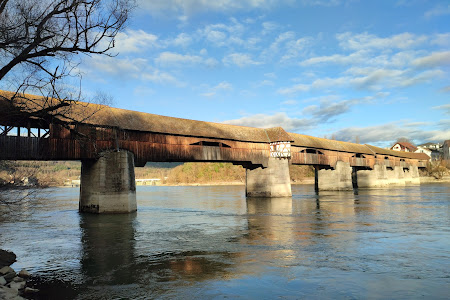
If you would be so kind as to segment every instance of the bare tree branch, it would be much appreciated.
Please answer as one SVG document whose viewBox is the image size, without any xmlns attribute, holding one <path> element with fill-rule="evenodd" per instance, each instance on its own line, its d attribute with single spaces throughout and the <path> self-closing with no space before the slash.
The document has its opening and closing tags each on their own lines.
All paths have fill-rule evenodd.
<svg viewBox="0 0 450 300">
<path fill-rule="evenodd" d="M 50 120 L 57 116 L 63 116 L 65 111 L 60 109 L 80 100 L 81 94 L 81 84 L 76 84 L 78 88 L 71 84 L 69 89 L 65 81 L 69 80 L 81 82 L 81 76 L 75 72 L 74 57 L 79 54 L 92 55 L 104 55 L 111 56 L 108 51 L 113 48 L 116 35 L 124 28 L 135 0 L 0 0 L 0 83 L 4 83 L 8 79 L 12 84 L 16 93 L 14 99 L 8 99 L 12 104 L 16 100 L 20 100 L 19 108 L 24 112 L 43 119 Z M 47 99 L 45 106 L 36 110 L 36 104 L 32 99 L 24 100 L 26 92 L 42 96 Z M 26 104 L 34 108 L 33 113 Z"/>
</svg>

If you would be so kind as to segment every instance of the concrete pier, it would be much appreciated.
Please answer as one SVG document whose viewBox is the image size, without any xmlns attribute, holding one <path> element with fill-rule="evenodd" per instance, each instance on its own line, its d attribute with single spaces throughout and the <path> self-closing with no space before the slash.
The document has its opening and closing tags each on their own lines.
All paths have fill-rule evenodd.
<svg viewBox="0 0 450 300">
<path fill-rule="evenodd" d="M 407 168 L 397 166 L 392 169 L 388 168 L 384 165 L 378 165 L 374 165 L 373 170 L 361 170 L 357 171 L 358 183 L 358 188 L 373 188 L 386 187 L 390 185 L 420 184 L 419 174 L 417 166 L 410 166 Z"/>
<path fill-rule="evenodd" d="M 246 196 L 249 197 L 275 198 L 280 197 L 292 197 L 289 169 L 289 162 L 287 158 L 280 158 L 270 157 L 268 163 L 268 167 L 266 168 L 246 169 Z"/>
<path fill-rule="evenodd" d="M 352 168 L 348 162 L 337 161 L 336 165 L 334 170 L 330 169 L 320 169 L 316 171 L 316 191 L 334 191 L 353 190 L 352 177 Z"/>
<path fill-rule="evenodd" d="M 418 168 L 417 166 L 410 166 L 406 169 L 404 169 L 404 180 L 406 185 L 420 185 L 420 177 L 419 173 Z"/>
<path fill-rule="evenodd" d="M 385 187 L 389 185 L 388 178 L 388 173 L 393 172 L 394 171 L 388 171 L 384 165 L 375 164 L 372 170 L 358 170 L 357 172 L 358 184 L 358 188 L 372 188 Z M 391 177 L 394 175 L 392 173 Z"/>
<path fill-rule="evenodd" d="M 134 154 L 125 150 L 119 151 L 111 151 L 103 152 L 98 160 L 82 160 L 80 192 L 79 211 L 93 213 L 127 213 L 137 211 L 134 165 Z"/>
</svg>

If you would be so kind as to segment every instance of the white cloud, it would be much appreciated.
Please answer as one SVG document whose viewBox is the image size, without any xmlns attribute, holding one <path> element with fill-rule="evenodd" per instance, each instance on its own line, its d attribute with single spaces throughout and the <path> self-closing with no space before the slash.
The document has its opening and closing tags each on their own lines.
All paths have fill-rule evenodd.
<svg viewBox="0 0 450 300">
<path fill-rule="evenodd" d="M 450 51 L 445 51 L 441 52 L 435 52 L 427 56 L 415 59 L 412 63 L 415 66 L 421 68 L 429 68 L 438 67 L 446 65 L 450 65 Z"/>
<path fill-rule="evenodd" d="M 83 65 L 89 65 L 88 69 L 83 67 L 82 72 L 92 73 L 93 72 L 98 71 L 114 75 L 118 75 L 123 77 L 127 77 L 136 78 L 141 71 L 148 65 L 148 60 L 141 58 L 128 59 L 130 58 L 119 59 L 115 57 L 101 56 L 93 56 Z"/>
<path fill-rule="evenodd" d="M 438 78 L 442 78 L 445 77 L 445 72 L 444 72 L 440 70 L 428 70 L 423 72 L 416 75 L 414 75 L 410 77 L 404 76 L 406 77 L 401 78 L 396 82 L 392 82 L 393 86 L 406 87 L 415 85 L 423 83 L 429 82 L 434 79 Z"/>
<path fill-rule="evenodd" d="M 233 86 L 228 82 L 224 81 L 222 82 L 221 82 L 215 86 L 211 88 L 210 88 L 205 92 L 200 94 L 201 96 L 208 97 L 213 97 L 217 95 L 217 93 L 221 92 L 225 92 L 233 90 Z"/>
<path fill-rule="evenodd" d="M 302 39 L 292 40 L 287 42 L 286 45 L 286 52 L 281 58 L 281 62 L 284 62 L 289 61 L 298 57 L 302 55 L 307 46 L 310 44 L 311 40 L 310 38 L 300 38 Z"/>
<path fill-rule="evenodd" d="M 450 139 L 450 131 L 446 130 L 425 130 L 420 126 L 406 126 L 407 124 L 396 122 L 388 123 L 374 126 L 364 127 L 352 127 L 339 130 L 335 132 L 336 139 L 344 141 L 353 141 L 357 135 L 362 143 L 376 144 L 381 142 L 392 143 L 400 137 L 406 137 L 417 142 L 436 141 L 434 142 Z"/>
<path fill-rule="evenodd" d="M 235 18 L 231 18 L 227 24 L 222 23 L 212 24 L 207 25 L 200 29 L 196 33 L 197 37 L 205 40 L 209 43 L 216 47 L 223 47 L 232 48 L 239 47 L 247 49 L 254 49 L 258 47 L 258 44 L 262 42 L 262 38 L 260 36 L 253 34 L 248 34 L 249 29 Z"/>
<path fill-rule="evenodd" d="M 443 133 L 447 138 L 442 139 L 444 140 L 448 139 L 449 134 L 448 134 L 450 126 L 450 119 L 443 119 L 438 122 L 438 126 L 444 131 Z"/>
<path fill-rule="evenodd" d="M 263 28 L 262 33 L 264 35 L 268 34 L 276 30 L 281 26 L 274 22 L 263 22 L 262 25 Z"/>
<path fill-rule="evenodd" d="M 215 59 L 211 58 L 204 58 L 200 56 L 192 55 L 184 55 L 176 53 L 170 52 L 162 52 L 155 60 L 156 64 L 167 67 L 174 66 L 179 67 L 189 65 L 197 65 L 201 64 L 210 67 L 214 67 L 219 63 Z"/>
<path fill-rule="evenodd" d="M 268 128 L 281 126 L 284 129 L 290 131 L 304 130 L 310 128 L 315 125 L 311 120 L 306 119 L 290 118 L 287 114 L 283 112 L 279 112 L 272 115 L 260 114 L 249 116 L 243 117 L 239 119 L 229 120 L 222 122 L 222 123 L 234 125 L 253 127 L 264 128 Z"/>
<path fill-rule="evenodd" d="M 180 14 L 184 16 L 189 16 L 200 13 L 217 12 L 226 13 L 241 10 L 248 11 L 257 9 L 261 10 L 265 10 L 282 5 L 291 5 L 297 3 L 292 0 L 213 0 L 215 1 L 207 0 L 154 0 L 150 1 L 146 0 L 138 0 L 140 7 L 152 14 L 164 14 L 173 16 L 175 14 Z M 348 2 L 348 0 L 300 0 L 299 3 L 304 6 L 323 6 L 327 7 L 340 5 L 343 3 Z"/>
<path fill-rule="evenodd" d="M 440 70 L 428 70 L 420 73 L 416 73 L 411 70 L 387 69 L 365 68 L 351 68 L 346 72 L 353 75 L 359 75 L 359 77 L 354 77 L 348 78 L 348 83 L 353 86 L 359 89 L 379 90 L 385 87 L 392 87 L 390 88 L 402 87 L 400 88 L 416 85 L 422 83 L 428 82 L 432 79 L 442 77 L 445 73 Z"/>
<path fill-rule="evenodd" d="M 439 5 L 425 12 L 424 15 L 427 18 L 437 17 L 441 16 L 450 15 L 450 4 L 446 5 L 448 6 L 443 5 Z"/>
<path fill-rule="evenodd" d="M 193 39 L 189 34 L 185 33 L 180 33 L 176 37 L 172 39 L 167 41 L 167 44 L 174 46 L 182 47 L 185 48 L 191 44 L 192 44 L 193 40 Z"/>
<path fill-rule="evenodd" d="M 362 98 L 358 98 L 346 100 L 335 102 L 329 101 L 331 100 L 325 98 L 320 100 L 320 105 L 311 105 L 303 109 L 302 113 L 312 115 L 314 119 L 316 119 L 322 123 L 327 122 L 334 122 L 336 117 L 350 111 L 353 106 L 364 104 L 372 103 L 374 99 L 384 98 L 390 94 L 386 92 L 379 92 L 372 96 L 367 96 Z"/>
<path fill-rule="evenodd" d="M 354 34 L 350 32 L 344 32 L 346 33 L 337 34 L 336 37 L 339 42 L 339 45 L 344 49 L 358 50 L 379 49 L 406 49 L 414 47 L 423 44 L 428 41 L 428 37 L 421 35 L 419 36 L 414 34 L 408 33 L 403 33 L 384 38 L 379 37 L 375 35 L 367 33 L 367 32 L 359 34 Z"/>
<path fill-rule="evenodd" d="M 290 95 L 308 91 L 310 90 L 310 85 L 304 84 L 300 83 L 302 84 L 297 84 L 291 87 L 286 88 L 282 88 L 278 89 L 278 93 L 284 95 Z"/>
<path fill-rule="evenodd" d="M 300 64 L 303 66 L 308 66 L 318 64 L 324 64 L 329 63 L 346 65 L 355 64 L 367 61 L 368 57 L 367 51 L 363 50 L 359 50 L 359 51 L 352 53 L 349 55 L 336 54 L 328 56 L 323 56 L 313 57 L 303 61 Z"/>
<path fill-rule="evenodd" d="M 337 6 L 341 4 L 343 2 L 340 0 L 303 0 L 299 1 L 304 5 L 309 6 L 327 6 L 325 7 L 333 6 Z"/>
<path fill-rule="evenodd" d="M 292 0 L 241 0 L 237 1 L 233 0 L 216 0 L 212 1 L 208 0 L 154 0 L 150 1 L 146 0 L 139 0 L 140 7 L 152 14 L 168 14 L 172 15 L 177 14 L 181 14 L 184 16 L 188 16 L 199 13 L 215 11 L 216 12 L 229 12 L 239 10 L 266 9 L 285 3 L 290 3 Z"/>
<path fill-rule="evenodd" d="M 227 36 L 224 32 L 215 30 L 207 30 L 209 31 L 205 31 L 204 34 L 207 40 L 212 43 L 219 47 L 224 46 Z"/>
<path fill-rule="evenodd" d="M 142 30 L 127 30 L 124 32 L 119 32 L 115 39 L 115 45 L 114 50 L 121 54 L 126 53 L 132 53 L 141 52 L 150 48 L 156 48 L 161 46 L 158 43 L 158 37 L 155 35 L 146 32 Z"/>
<path fill-rule="evenodd" d="M 309 83 L 301 82 L 290 87 L 280 88 L 277 93 L 284 95 L 291 95 L 312 90 L 337 89 L 348 87 L 364 90 L 381 90 L 385 88 L 402 88 L 419 84 L 429 82 L 433 79 L 445 77 L 446 73 L 439 69 L 431 70 L 427 70 L 419 73 L 410 69 L 388 69 L 369 67 L 353 67 L 346 70 L 343 76 L 331 78 L 329 77 L 319 78 Z"/>
<path fill-rule="evenodd" d="M 150 65 L 147 59 L 139 58 L 128 58 L 120 59 L 116 57 L 100 56 L 93 56 L 81 66 L 89 65 L 89 68 L 84 67 L 80 68 L 82 73 L 88 76 L 96 79 L 105 77 L 110 78 L 117 77 L 121 80 L 136 80 L 149 81 L 160 84 L 172 84 L 179 87 L 185 86 L 185 84 L 174 77 L 174 76 L 167 72 L 162 71 Z M 109 76 L 101 76 L 96 72 L 103 73 L 108 73 Z"/>
<path fill-rule="evenodd" d="M 318 105 L 312 105 L 307 107 L 303 109 L 303 114 L 310 114 L 314 116 L 314 117 L 322 122 L 333 122 L 335 117 L 339 115 L 343 114 L 349 111 L 352 101 L 342 101 L 335 103 L 323 102 Z"/>
<path fill-rule="evenodd" d="M 263 57 L 271 57 L 278 53 L 279 53 L 280 49 L 284 43 L 291 40 L 295 38 L 295 33 L 292 31 L 287 31 L 289 32 L 284 32 L 280 34 L 276 37 L 275 41 L 271 43 L 271 44 L 262 54 Z"/>
<path fill-rule="evenodd" d="M 437 34 L 433 37 L 432 44 L 437 45 L 444 47 L 450 47 L 450 33 L 444 33 L 440 34 Z"/>
<path fill-rule="evenodd" d="M 252 65 L 258 65 L 262 63 L 260 62 L 254 61 L 249 54 L 243 53 L 233 53 L 224 57 L 222 61 L 225 65 L 236 65 L 240 67 L 244 67 Z"/>
<path fill-rule="evenodd" d="M 442 105 L 433 107 L 433 109 L 442 110 L 443 110 L 443 113 L 447 115 L 450 115 L 450 104 L 444 104 L 446 105 Z"/>
<path fill-rule="evenodd" d="M 159 69 L 150 69 L 145 72 L 141 74 L 141 76 L 142 80 L 147 81 L 148 81 L 160 84 L 174 84 L 179 87 L 183 87 L 187 85 L 186 84 L 178 80 L 172 75 L 166 72 L 158 70 Z"/>
<path fill-rule="evenodd" d="M 265 79 L 266 80 L 263 80 L 254 84 L 254 87 L 258 88 L 260 87 L 269 86 L 273 86 L 276 84 L 273 81 Z"/>
</svg>

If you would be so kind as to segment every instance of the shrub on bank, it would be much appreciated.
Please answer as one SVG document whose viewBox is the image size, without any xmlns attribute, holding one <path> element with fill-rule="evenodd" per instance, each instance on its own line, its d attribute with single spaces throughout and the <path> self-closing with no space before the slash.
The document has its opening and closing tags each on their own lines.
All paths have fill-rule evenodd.
<svg viewBox="0 0 450 300">
<path fill-rule="evenodd" d="M 428 162 L 427 166 L 425 170 L 425 174 L 428 176 L 433 177 L 436 179 L 441 179 L 450 172 L 445 161 L 443 160 L 436 160 L 438 161 Z"/>
</svg>

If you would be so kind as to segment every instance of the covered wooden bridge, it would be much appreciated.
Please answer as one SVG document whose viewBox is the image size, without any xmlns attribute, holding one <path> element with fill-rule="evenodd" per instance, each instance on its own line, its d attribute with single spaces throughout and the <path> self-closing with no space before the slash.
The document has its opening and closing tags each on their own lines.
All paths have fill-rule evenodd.
<svg viewBox="0 0 450 300">
<path fill-rule="evenodd" d="M 424 154 L 391 151 L 372 146 L 336 141 L 287 132 L 280 127 L 263 129 L 175 118 L 115 108 L 103 105 L 78 102 L 66 102 L 55 110 L 47 109 L 58 105 L 57 100 L 28 95 L 20 95 L 8 92 L 0 92 L 0 160 L 82 160 L 82 171 L 80 201 L 80 210 L 94 212 L 135 210 L 134 166 L 144 166 L 146 162 L 230 162 L 244 166 L 247 170 L 246 196 L 278 197 L 291 195 L 289 171 L 288 164 L 311 165 L 316 166 L 316 185 L 318 189 L 349 189 L 348 174 L 350 174 L 350 187 L 355 186 L 355 173 L 367 174 L 367 186 L 386 185 L 394 171 L 397 182 L 407 171 L 409 182 L 418 181 L 417 169 L 425 166 L 429 157 Z M 345 184 L 327 183 L 327 177 L 335 175 L 334 171 L 345 175 L 342 180 Z M 117 198 L 117 203 L 121 202 L 125 205 L 109 204 L 111 198 Z"/>
</svg>

